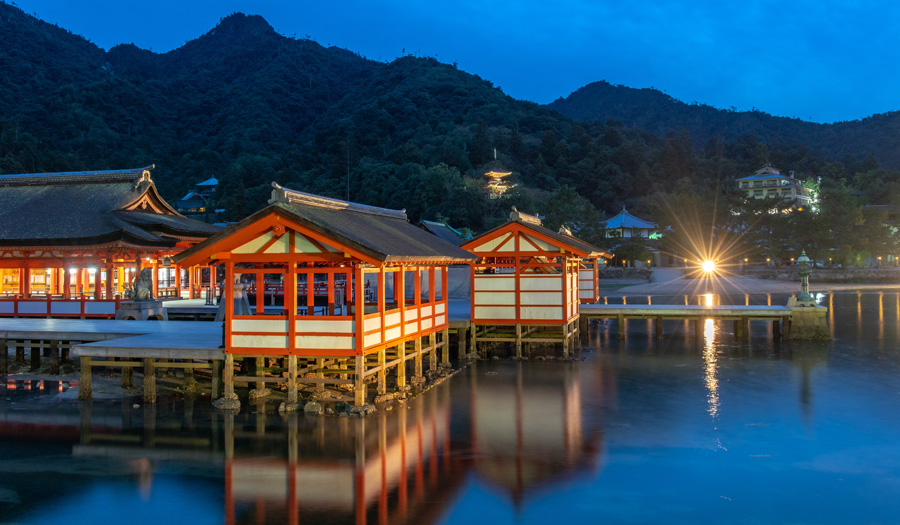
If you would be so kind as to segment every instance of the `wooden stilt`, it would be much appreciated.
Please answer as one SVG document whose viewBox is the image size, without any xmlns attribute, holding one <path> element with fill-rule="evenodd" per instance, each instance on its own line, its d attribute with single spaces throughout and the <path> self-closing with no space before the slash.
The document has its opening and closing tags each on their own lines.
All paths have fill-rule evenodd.
<svg viewBox="0 0 900 525">
<path fill-rule="evenodd" d="M 17 342 L 16 350 L 15 363 L 25 365 L 25 357 L 24 340 L 19 340 L 15 342 Z"/>
<path fill-rule="evenodd" d="M 235 394 L 234 391 L 234 358 L 233 354 L 225 354 L 223 373 L 224 393 L 224 398 L 233 398 Z"/>
<path fill-rule="evenodd" d="M 572 339 L 572 335 L 571 331 L 573 322 L 563 326 L 563 334 L 564 338 L 563 343 L 563 358 L 568 360 L 570 353 L 570 346 L 573 342 Z"/>
<path fill-rule="evenodd" d="M 776 320 L 774 320 L 772 324 L 773 338 L 776 340 L 780 340 L 782 335 L 781 332 L 780 321 Z"/>
<path fill-rule="evenodd" d="M 703 332 L 702 328 L 703 320 L 699 318 L 694 320 L 694 333 L 696 341 L 701 341 L 703 338 Z"/>
<path fill-rule="evenodd" d="M 466 346 L 466 340 L 468 333 L 468 331 L 462 328 L 458 328 L 457 331 L 458 338 L 457 345 L 458 355 L 458 359 L 461 364 L 465 362 L 467 350 Z"/>
<path fill-rule="evenodd" d="M 325 367 L 325 358 L 320 358 L 316 360 L 317 371 L 316 374 L 316 378 L 324 378 L 325 376 L 323 371 Z M 315 389 L 320 392 L 322 392 L 326 389 L 324 383 L 319 382 L 321 383 L 317 383 Z"/>
<path fill-rule="evenodd" d="M 450 354 L 449 333 L 449 329 L 445 329 L 441 333 L 442 348 L 441 349 L 441 361 L 442 365 L 450 366 Z"/>
<path fill-rule="evenodd" d="M 750 337 L 750 322 L 748 316 L 742 316 L 741 320 L 742 334 L 742 340 L 748 341 Z"/>
<path fill-rule="evenodd" d="M 121 386 L 128 389 L 133 388 L 133 367 L 129 366 L 124 366 L 126 367 L 122 367 L 121 374 Z"/>
<path fill-rule="evenodd" d="M 143 358 L 143 365 L 144 376 L 143 389 L 143 399 L 145 403 L 155 403 L 157 399 L 156 374 L 154 359 L 150 358 Z"/>
<path fill-rule="evenodd" d="M 515 345 L 516 358 L 521 360 L 522 356 L 522 328 L 520 324 L 515 324 L 515 336 L 516 340 Z"/>
<path fill-rule="evenodd" d="M 386 352 L 383 348 L 377 352 L 378 367 L 376 392 L 378 395 L 382 395 L 386 393 Z"/>
<path fill-rule="evenodd" d="M 414 382 L 421 381 L 423 378 L 422 348 L 421 337 L 416 337 L 414 340 Z"/>
<path fill-rule="evenodd" d="M 473 322 L 470 326 L 470 339 L 469 337 L 470 345 L 470 352 L 473 356 L 477 356 L 477 327 Z"/>
<path fill-rule="evenodd" d="M 256 357 L 254 362 L 255 366 L 255 376 L 261 378 L 265 376 L 265 357 Z M 254 383 L 257 390 L 265 390 L 265 381 L 259 381 Z"/>
<path fill-rule="evenodd" d="M 287 357 L 288 365 L 287 403 L 295 405 L 298 401 L 297 366 L 297 356 L 291 355 Z"/>
<path fill-rule="evenodd" d="M 625 339 L 626 335 L 626 331 L 624 315 L 620 314 L 617 317 L 617 339 Z"/>
<path fill-rule="evenodd" d="M 34 341 L 29 341 L 30 347 L 30 370 L 35 371 L 40 369 L 40 348 L 33 345 Z"/>
<path fill-rule="evenodd" d="M 436 344 L 436 333 L 432 333 L 428 335 L 429 357 L 429 370 L 433 372 L 437 370 L 437 362 L 438 358 Z"/>
<path fill-rule="evenodd" d="M 51 375 L 59 375 L 60 370 L 59 369 L 60 362 L 59 347 L 59 340 L 51 340 L 49 343 L 49 349 L 50 355 L 51 367 L 50 371 Z"/>
<path fill-rule="evenodd" d="M 218 399 L 222 393 L 222 378 L 223 362 L 215 359 L 211 364 L 211 399 Z"/>
<path fill-rule="evenodd" d="M 406 347 L 405 343 L 402 343 L 397 346 L 398 357 L 400 361 L 397 367 L 397 387 L 402 390 L 406 388 L 407 384 L 406 377 Z"/>
<path fill-rule="evenodd" d="M 354 382 L 354 403 L 358 406 L 366 405 L 366 385 L 364 381 L 365 365 L 365 358 L 362 356 L 356 356 L 355 359 Z"/>
<path fill-rule="evenodd" d="M 91 372 L 91 356 L 83 356 L 80 358 L 81 366 L 81 374 L 78 398 L 82 400 L 88 400 L 92 399 Z"/>
<path fill-rule="evenodd" d="M 662 316 L 657 316 L 655 322 L 655 330 L 656 334 L 655 334 L 657 339 L 663 339 L 663 320 Z"/>
</svg>

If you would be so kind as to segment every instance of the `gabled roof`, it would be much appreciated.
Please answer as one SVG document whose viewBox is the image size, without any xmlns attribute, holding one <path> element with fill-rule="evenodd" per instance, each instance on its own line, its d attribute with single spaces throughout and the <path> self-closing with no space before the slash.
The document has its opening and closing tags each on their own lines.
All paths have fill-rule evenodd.
<svg viewBox="0 0 900 525">
<path fill-rule="evenodd" d="M 627 212 L 626 208 L 624 206 L 621 212 L 612 218 L 603 222 L 606 229 L 630 228 L 645 229 L 656 229 L 658 228 L 657 224 L 646 221 L 635 216 Z"/>
<path fill-rule="evenodd" d="M 511 225 L 518 225 L 545 238 L 550 242 L 578 256 L 591 258 L 603 256 L 607 252 L 595 246 L 571 236 L 556 232 L 542 226 L 539 218 L 519 212 L 515 210 L 510 214 L 510 221 L 466 242 L 461 246 L 465 249 L 471 249 L 481 244 L 482 239 L 494 236 L 495 233 L 506 229 L 510 229 Z"/>
<path fill-rule="evenodd" d="M 273 190 L 270 205 L 218 234 L 179 254 L 175 259 L 179 262 L 211 250 L 219 243 L 239 231 L 271 215 L 276 215 L 286 220 L 330 239 L 359 253 L 375 262 L 427 261 L 453 263 L 467 263 L 474 260 L 475 256 L 409 223 L 404 210 L 392 210 L 323 197 L 285 188 L 273 182 Z"/>
<path fill-rule="evenodd" d="M 421 220 L 420 227 L 432 234 L 458 246 L 464 242 L 464 240 L 461 233 L 448 225 L 443 223 L 433 221 Z"/>
<path fill-rule="evenodd" d="M 216 178 L 212 177 L 204 181 L 196 184 L 196 186 L 216 186 L 218 185 L 218 181 Z"/>
<path fill-rule="evenodd" d="M 151 165 L 142 169 L 34 174 L 0 175 L 0 246 L 40 246 L 44 245 L 79 246 L 120 242 L 150 247 L 173 247 L 179 239 L 165 235 L 176 232 L 179 237 L 207 237 L 215 231 L 211 225 L 186 218 L 178 213 L 162 199 L 150 177 Z"/>
</svg>

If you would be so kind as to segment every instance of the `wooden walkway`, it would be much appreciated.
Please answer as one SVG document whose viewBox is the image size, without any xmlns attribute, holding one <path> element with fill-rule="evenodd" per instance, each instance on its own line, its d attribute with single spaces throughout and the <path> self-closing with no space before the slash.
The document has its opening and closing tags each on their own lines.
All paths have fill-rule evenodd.
<svg viewBox="0 0 900 525">
<path fill-rule="evenodd" d="M 651 319 L 655 321 L 656 338 L 661 338 L 663 333 L 662 329 L 664 320 L 681 320 L 694 321 L 696 334 L 699 338 L 703 333 L 700 323 L 706 319 L 733 321 L 736 338 L 746 338 L 749 333 L 749 321 L 771 321 L 773 325 L 773 333 L 780 337 L 782 328 L 787 332 L 790 327 L 792 308 L 785 306 L 748 305 L 716 305 L 712 306 L 692 305 L 615 305 L 583 304 L 580 308 L 580 315 L 587 319 L 617 319 L 617 338 L 622 339 L 626 336 L 624 319 Z"/>
</svg>

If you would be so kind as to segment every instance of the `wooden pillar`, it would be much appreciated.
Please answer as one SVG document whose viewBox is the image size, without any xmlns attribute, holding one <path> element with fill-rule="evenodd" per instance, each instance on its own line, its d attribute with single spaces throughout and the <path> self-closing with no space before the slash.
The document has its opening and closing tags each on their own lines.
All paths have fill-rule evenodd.
<svg viewBox="0 0 900 525">
<path fill-rule="evenodd" d="M 197 271 L 197 267 L 195 266 L 188 269 L 187 273 L 188 277 L 188 287 L 189 291 L 188 296 L 189 299 L 195 299 L 195 272 Z"/>
<path fill-rule="evenodd" d="M 386 393 L 386 353 L 384 347 L 377 352 L 378 367 L 376 392 L 378 395 L 382 395 Z"/>
<path fill-rule="evenodd" d="M 516 358 L 522 358 L 522 329 L 521 325 L 517 323 L 515 326 L 515 339 L 516 337 L 515 346 Z"/>
<path fill-rule="evenodd" d="M 181 299 L 181 289 L 182 291 L 181 282 L 181 269 L 179 265 L 174 265 L 174 272 L 175 278 L 174 282 L 175 286 L 175 292 L 176 298 Z"/>
<path fill-rule="evenodd" d="M 449 366 L 450 362 L 450 353 L 449 332 L 449 328 L 445 328 L 441 333 L 442 344 L 441 355 L 441 364 Z"/>
<path fill-rule="evenodd" d="M 397 367 L 397 386 L 401 389 L 405 388 L 407 383 L 406 378 L 406 342 L 398 344 L 397 348 L 398 358 L 400 362 Z"/>
<path fill-rule="evenodd" d="M 128 389 L 133 388 L 133 366 L 123 366 L 121 372 L 121 384 L 122 388 Z"/>
<path fill-rule="evenodd" d="M 143 401 L 146 403 L 155 403 L 157 400 L 156 375 L 154 360 L 153 358 L 144 358 L 143 361 L 144 376 L 143 389 Z"/>
<path fill-rule="evenodd" d="M 323 379 L 325 376 L 324 371 L 326 359 L 322 358 L 317 358 L 316 361 L 317 370 L 315 376 L 316 378 Z M 321 392 L 325 391 L 325 386 L 323 382 L 318 382 L 315 387 L 316 391 Z"/>
<path fill-rule="evenodd" d="M 254 361 L 255 376 L 261 378 L 265 376 L 265 358 L 257 356 Z M 255 384 L 257 390 L 265 390 L 265 381 L 256 381 Z"/>
<path fill-rule="evenodd" d="M 625 339 L 626 335 L 625 319 L 623 314 L 617 314 L 617 339 Z"/>
<path fill-rule="evenodd" d="M 477 356 L 477 327 L 474 323 L 474 318 L 470 325 L 469 329 L 469 333 L 470 353 Z"/>
<path fill-rule="evenodd" d="M 568 323 L 563 326 L 563 358 L 568 359 L 570 352 L 570 346 L 572 343 L 572 323 Z"/>
<path fill-rule="evenodd" d="M 750 336 L 750 322 L 748 316 L 742 316 L 741 320 L 742 330 L 742 340 L 749 340 Z"/>
<path fill-rule="evenodd" d="M 366 385 L 364 381 L 365 365 L 365 357 L 361 356 L 355 356 L 354 385 L 354 401 L 355 405 L 360 406 L 366 404 Z"/>
<path fill-rule="evenodd" d="M 655 330 L 657 339 L 663 339 L 663 320 L 662 316 L 657 316 L 655 322 Z"/>
<path fill-rule="evenodd" d="M 414 340 L 414 381 L 420 381 L 423 377 L 422 354 L 422 344 L 421 337 L 416 337 Z"/>
<path fill-rule="evenodd" d="M 298 404 L 297 361 L 297 355 L 289 355 L 287 359 L 288 363 L 287 402 L 289 404 Z"/>
<path fill-rule="evenodd" d="M 50 371 L 51 375 L 59 375 L 59 367 L 60 361 L 59 346 L 60 340 L 51 340 L 49 344 L 51 367 Z"/>
<path fill-rule="evenodd" d="M 30 354 L 31 360 L 30 367 L 30 371 L 35 371 L 40 369 L 40 357 L 41 351 L 40 347 L 36 346 L 35 344 L 41 341 L 29 340 L 30 350 Z"/>
<path fill-rule="evenodd" d="M 702 341 L 703 337 L 703 319 L 699 318 L 694 320 L 694 336 L 697 341 Z"/>
<path fill-rule="evenodd" d="M 84 268 L 77 268 L 76 273 L 76 297 L 80 298 L 84 292 Z"/>
<path fill-rule="evenodd" d="M 72 274 L 69 267 L 63 267 L 63 278 L 64 286 L 63 295 L 64 299 L 71 299 L 71 278 Z"/>
<path fill-rule="evenodd" d="M 461 327 L 457 329 L 458 340 L 457 343 L 458 355 L 458 359 L 460 363 L 464 363 L 466 358 L 467 349 L 466 348 L 466 339 L 469 331 Z"/>
<path fill-rule="evenodd" d="M 26 265 L 24 268 L 20 269 L 20 292 L 24 298 L 29 298 L 31 293 L 30 282 L 30 268 Z"/>
<path fill-rule="evenodd" d="M 773 338 L 776 340 L 780 340 L 782 337 L 781 331 L 780 322 L 779 320 L 773 320 L 772 326 Z"/>
<path fill-rule="evenodd" d="M 224 388 L 224 398 L 230 398 L 234 397 L 234 355 L 226 352 L 224 360 L 223 378 Z"/>
<path fill-rule="evenodd" d="M 17 344 L 15 348 L 16 350 L 15 358 L 15 362 L 18 364 L 24 365 L 25 361 L 25 357 L 24 340 L 17 340 L 16 342 Z"/>
<path fill-rule="evenodd" d="M 733 323 L 733 330 L 735 338 L 735 340 L 740 340 L 743 338 L 741 332 L 741 324 L 739 320 L 734 320 Z"/>
<path fill-rule="evenodd" d="M 158 258 L 154 257 L 151 262 L 152 274 L 152 288 L 153 298 L 158 299 L 159 297 L 159 263 Z"/>
<path fill-rule="evenodd" d="M 113 273 L 115 269 L 112 262 L 108 262 L 106 266 L 105 273 L 106 277 L 105 282 L 105 300 L 113 299 L 115 295 L 113 287 Z"/>
<path fill-rule="evenodd" d="M 92 388 L 91 381 L 92 377 L 91 370 L 91 356 L 82 356 L 80 359 L 81 365 L 80 384 L 79 388 L 78 399 L 84 400 L 88 400 L 92 399 Z"/>
<path fill-rule="evenodd" d="M 0 338 L 0 375 L 4 375 L 8 374 L 9 364 L 9 360 L 7 344 L 7 339 Z"/>
<path fill-rule="evenodd" d="M 223 362 L 219 360 L 211 360 L 211 399 L 213 400 L 217 399 L 221 396 L 222 384 L 222 379 Z"/>
<path fill-rule="evenodd" d="M 436 333 L 433 332 L 428 335 L 429 353 L 429 368 L 433 373 L 437 368 L 437 360 L 438 358 L 436 344 Z"/>
</svg>

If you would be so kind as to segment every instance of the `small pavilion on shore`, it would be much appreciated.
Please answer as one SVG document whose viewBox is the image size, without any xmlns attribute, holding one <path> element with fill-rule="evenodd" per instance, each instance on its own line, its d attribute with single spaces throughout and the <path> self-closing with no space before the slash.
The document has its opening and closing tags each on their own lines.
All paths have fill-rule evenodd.
<svg viewBox="0 0 900 525">
<path fill-rule="evenodd" d="M 115 315 L 116 304 L 143 268 L 151 268 L 154 296 L 180 296 L 184 287 L 196 294 L 195 278 L 200 270 L 187 272 L 187 283 L 182 278 L 181 267 L 169 263 L 173 255 L 221 230 L 217 226 L 184 217 L 172 208 L 160 195 L 151 177 L 152 166 L 134 169 L 101 171 L 0 175 L 0 316 L 79 317 L 110 317 Z"/>
<path fill-rule="evenodd" d="M 176 256 L 175 261 L 184 266 L 223 264 L 227 283 L 234 283 L 232 300 L 225 301 L 224 342 L 226 399 L 234 399 L 233 381 L 257 381 L 259 389 L 266 381 L 287 382 L 288 404 L 297 403 L 297 385 L 309 384 L 320 390 L 327 385 L 352 390 L 357 406 L 367 401 L 367 383 L 374 379 L 377 395 L 387 393 L 387 371 L 396 369 L 396 388 L 407 389 L 407 361 L 414 362 L 412 382 L 424 381 L 422 358 L 430 355 L 429 368 L 438 370 L 437 351 L 443 347 L 442 361 L 449 364 L 447 266 L 473 263 L 475 256 L 409 223 L 404 210 L 391 210 L 317 196 L 274 185 L 269 206 Z M 256 358 L 257 377 L 233 377 L 234 358 Z M 287 377 L 262 378 L 263 358 L 283 359 Z M 240 296 L 247 290 L 249 301 Z"/>
<path fill-rule="evenodd" d="M 603 250 L 575 238 L 543 227 L 539 218 L 513 210 L 508 222 L 465 243 L 461 246 L 478 257 L 471 274 L 470 334 L 472 351 L 477 352 L 477 342 L 514 342 L 517 357 L 522 357 L 522 343 L 563 343 L 564 357 L 568 355 L 578 329 L 579 303 L 579 268 L 584 260 L 595 260 L 605 254 Z"/>
</svg>

